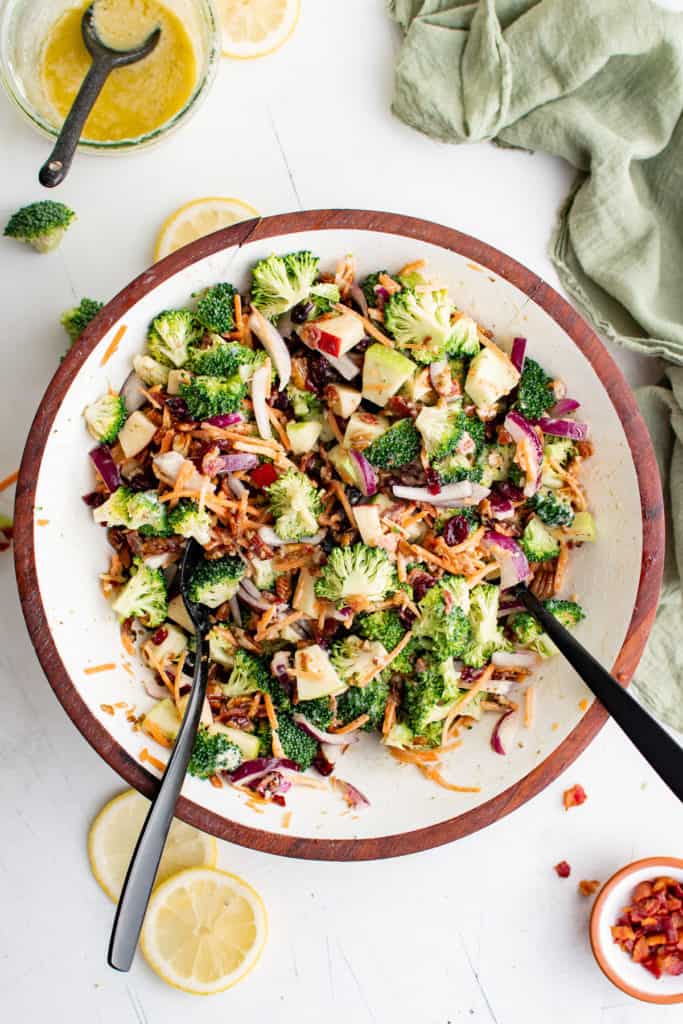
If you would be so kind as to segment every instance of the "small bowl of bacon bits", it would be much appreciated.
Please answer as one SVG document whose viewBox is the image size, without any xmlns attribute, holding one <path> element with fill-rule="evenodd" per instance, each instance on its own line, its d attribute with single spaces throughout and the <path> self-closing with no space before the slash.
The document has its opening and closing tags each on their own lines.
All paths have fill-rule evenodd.
<svg viewBox="0 0 683 1024">
<path fill-rule="evenodd" d="M 598 964 L 606 976 L 622 991 L 640 1000 L 660 1004 L 683 1003 L 683 860 L 676 858 L 656 857 L 637 861 L 621 869 L 603 887 L 593 907 L 590 924 L 590 941 Z"/>
</svg>

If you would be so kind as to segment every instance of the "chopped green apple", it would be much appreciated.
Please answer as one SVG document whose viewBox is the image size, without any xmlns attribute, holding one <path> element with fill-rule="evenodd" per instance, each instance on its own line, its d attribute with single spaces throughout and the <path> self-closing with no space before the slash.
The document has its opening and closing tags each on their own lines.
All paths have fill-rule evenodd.
<svg viewBox="0 0 683 1024">
<path fill-rule="evenodd" d="M 509 393 L 519 383 L 520 373 L 503 353 L 484 346 L 471 361 L 465 383 L 465 389 L 478 408 L 487 408 L 493 406 L 501 398 Z"/>
<path fill-rule="evenodd" d="M 363 369 L 362 388 L 363 397 L 378 406 L 384 407 L 390 398 L 394 396 L 415 372 L 417 368 L 415 363 L 400 353 L 379 343 L 370 346 L 366 351 Z"/>
<path fill-rule="evenodd" d="M 150 711 L 144 716 L 141 725 L 142 730 L 158 741 L 160 736 L 169 743 L 174 742 L 180 727 L 181 720 L 173 700 L 169 697 L 163 699 L 154 705 Z"/>
<path fill-rule="evenodd" d="M 260 741 L 258 736 L 228 726 L 219 722 L 215 722 L 209 727 L 209 731 L 214 734 L 222 734 L 239 748 L 243 755 L 245 761 L 251 760 L 259 756 L 260 748 Z"/>
<path fill-rule="evenodd" d="M 310 328 L 317 328 L 317 342 L 316 346 L 320 351 L 337 358 L 347 353 L 365 337 L 365 330 L 362 320 L 350 312 L 335 317 L 311 322 L 306 325 L 310 337 L 313 333 Z"/>
<path fill-rule="evenodd" d="M 322 428 L 321 422 L 317 420 L 300 421 L 287 423 L 286 431 L 291 447 L 293 454 L 302 454 L 313 450 L 319 440 Z"/>
<path fill-rule="evenodd" d="M 564 528 L 562 532 L 566 538 L 567 534 L 574 543 L 594 542 L 596 538 L 596 530 L 594 518 L 590 512 L 586 511 L 581 511 L 576 513 L 571 526 Z"/>
<path fill-rule="evenodd" d="M 345 448 L 361 450 L 369 445 L 389 429 L 390 424 L 386 417 L 363 411 L 357 411 L 349 418 L 346 429 L 343 443 Z"/>
<path fill-rule="evenodd" d="M 159 428 L 140 411 L 135 411 L 127 419 L 118 436 L 118 441 L 127 460 L 139 454 L 149 444 Z"/>
<path fill-rule="evenodd" d="M 182 596 L 178 594 L 170 600 L 168 607 L 168 618 L 174 621 L 184 629 L 191 633 L 195 633 L 195 627 L 186 609 Z"/>
<path fill-rule="evenodd" d="M 187 371 L 183 369 L 171 369 L 168 374 L 167 391 L 169 395 L 180 395 L 180 384 L 189 384 L 193 376 Z"/>
<path fill-rule="evenodd" d="M 362 399 L 361 392 L 355 389 L 345 385 L 335 384 L 329 384 L 325 390 L 325 399 L 328 406 L 332 413 L 344 419 L 348 419 L 357 409 Z"/>
<path fill-rule="evenodd" d="M 297 682 L 297 693 L 300 700 L 316 699 L 324 696 L 339 695 L 347 689 L 330 660 L 328 653 L 319 645 L 315 644 L 296 651 L 294 661 L 294 670 Z"/>
</svg>

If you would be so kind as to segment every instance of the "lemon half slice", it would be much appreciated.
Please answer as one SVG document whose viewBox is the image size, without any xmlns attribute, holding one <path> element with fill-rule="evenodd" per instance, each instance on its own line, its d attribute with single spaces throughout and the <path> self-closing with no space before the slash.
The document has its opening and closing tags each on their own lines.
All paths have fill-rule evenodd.
<svg viewBox="0 0 683 1024">
<path fill-rule="evenodd" d="M 230 226 L 241 221 L 260 216 L 259 212 L 249 204 L 235 198 L 221 197 L 204 197 L 186 203 L 166 219 L 156 240 L 154 256 L 156 262 L 185 245 L 213 232 Z"/>
<path fill-rule="evenodd" d="M 260 957 L 267 938 L 267 919 L 264 905 L 258 893 L 237 876 L 212 868 L 194 868 L 177 874 L 156 888 L 149 903 L 141 938 L 142 951 L 151 968 L 167 983 L 186 992 L 207 995 L 223 991 L 237 983 L 249 973 Z"/>
<path fill-rule="evenodd" d="M 107 803 L 94 820 L 88 836 L 88 854 L 93 874 L 102 888 L 114 902 L 118 901 L 130 858 L 149 807 L 149 801 L 133 790 L 127 790 Z M 174 819 L 157 874 L 156 885 L 183 869 L 198 866 L 215 866 L 217 858 L 217 844 L 214 837 L 207 835 L 180 821 Z"/>
<path fill-rule="evenodd" d="M 223 31 L 223 56 L 241 59 L 250 59 L 267 55 L 280 48 L 292 34 L 297 24 L 300 13 L 300 0 L 217 0 L 217 8 Z"/>
</svg>

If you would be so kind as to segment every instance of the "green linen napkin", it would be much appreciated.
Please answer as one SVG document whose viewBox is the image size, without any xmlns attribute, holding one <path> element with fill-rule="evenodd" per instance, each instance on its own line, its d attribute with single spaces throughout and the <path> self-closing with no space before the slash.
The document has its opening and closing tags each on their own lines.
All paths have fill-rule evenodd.
<svg viewBox="0 0 683 1024">
<path fill-rule="evenodd" d="M 662 386 L 641 389 L 638 397 L 655 445 L 669 503 L 666 580 L 654 630 L 634 681 L 644 700 L 667 722 L 683 732 L 683 606 L 680 586 L 683 562 L 683 15 L 664 10 L 647 0 L 389 0 L 390 12 L 405 33 L 396 68 L 393 110 L 406 123 L 435 138 L 456 143 L 485 140 L 561 156 L 577 169 L 576 182 L 563 208 L 551 244 L 551 255 L 565 289 L 598 331 L 612 341 L 668 362 Z"/>
</svg>

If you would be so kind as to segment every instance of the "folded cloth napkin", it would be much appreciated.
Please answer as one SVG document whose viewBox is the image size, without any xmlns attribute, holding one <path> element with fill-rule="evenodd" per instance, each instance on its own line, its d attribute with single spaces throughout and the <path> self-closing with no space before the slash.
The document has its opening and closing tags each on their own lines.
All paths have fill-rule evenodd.
<svg viewBox="0 0 683 1024">
<path fill-rule="evenodd" d="M 406 123 L 431 136 L 454 143 L 486 140 L 561 156 L 577 169 L 576 182 L 563 208 L 551 244 L 551 256 L 565 288 L 602 336 L 646 355 L 660 356 L 668 363 L 663 385 L 641 389 L 638 397 L 655 445 L 669 506 L 665 581 L 655 626 L 634 681 L 645 702 L 668 723 L 683 732 L 683 664 L 681 580 L 683 573 L 683 14 L 664 10 L 645 0 L 389 0 L 390 12 L 405 33 L 396 68 L 393 110 Z"/>
</svg>

